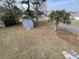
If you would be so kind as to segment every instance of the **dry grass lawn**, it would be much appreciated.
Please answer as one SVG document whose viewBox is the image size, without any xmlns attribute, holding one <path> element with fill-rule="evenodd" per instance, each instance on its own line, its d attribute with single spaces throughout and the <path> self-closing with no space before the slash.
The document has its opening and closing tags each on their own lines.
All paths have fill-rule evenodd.
<svg viewBox="0 0 79 59">
<path fill-rule="evenodd" d="M 79 48 L 78 46 L 79 44 L 77 44 L 75 43 L 76 41 L 74 40 L 78 39 L 78 37 L 74 35 L 70 34 L 67 35 L 67 33 L 61 32 L 55 32 L 54 27 L 50 25 L 46 26 L 44 26 L 32 29 L 28 31 L 27 31 L 24 29 L 23 28 L 20 24 L 19 26 L 15 26 L 3 29 L 0 29 L 0 59 L 65 59 L 61 52 L 65 50 L 68 52 L 72 51 L 70 50 L 75 50 L 79 52 Z M 74 42 L 74 43 L 73 45 L 72 42 L 69 40 L 73 40 Z M 70 37 L 74 39 L 72 39 L 68 38 Z M 78 41 L 79 43 L 79 40 Z"/>
<path fill-rule="evenodd" d="M 71 24 L 79 27 L 79 20 L 72 20 L 71 22 L 73 23 Z"/>
</svg>

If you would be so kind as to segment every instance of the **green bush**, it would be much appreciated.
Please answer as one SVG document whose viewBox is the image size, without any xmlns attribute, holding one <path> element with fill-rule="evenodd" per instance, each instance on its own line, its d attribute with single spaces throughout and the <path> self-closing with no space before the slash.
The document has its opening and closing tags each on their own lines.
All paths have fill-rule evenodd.
<svg viewBox="0 0 79 59">
<path fill-rule="evenodd" d="M 12 13 L 13 12 L 7 11 L 1 18 L 2 21 L 4 22 L 5 26 L 11 26 L 17 24 L 15 17 Z"/>
<path fill-rule="evenodd" d="M 66 20 L 62 22 L 66 24 L 71 24 L 71 21 L 70 20 Z"/>
</svg>

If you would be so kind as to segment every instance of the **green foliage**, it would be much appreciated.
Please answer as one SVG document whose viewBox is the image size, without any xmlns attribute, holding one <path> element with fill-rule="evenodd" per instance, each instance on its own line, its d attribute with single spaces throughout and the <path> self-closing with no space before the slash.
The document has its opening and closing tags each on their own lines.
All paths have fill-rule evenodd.
<svg viewBox="0 0 79 59">
<path fill-rule="evenodd" d="M 14 11 L 17 16 L 19 16 L 23 14 L 23 12 L 16 6 L 14 6 Z"/>
<path fill-rule="evenodd" d="M 27 4 L 28 6 L 27 11 L 26 9 L 25 14 L 31 16 L 32 18 L 36 17 L 36 21 L 38 21 L 39 14 L 40 15 L 44 13 L 40 12 L 39 8 L 42 7 L 43 2 L 47 1 L 45 0 L 22 0 L 21 3 L 22 4 Z M 31 7 L 33 8 L 35 12 L 34 12 L 30 10 L 31 4 L 34 5 Z M 32 2 L 33 3 L 31 3 L 31 2 Z"/>
<path fill-rule="evenodd" d="M 15 16 L 11 13 L 13 12 L 7 11 L 6 12 L 1 18 L 1 19 L 4 23 L 7 27 L 8 26 L 15 25 L 16 23 Z"/>
<path fill-rule="evenodd" d="M 38 20 L 40 15 L 44 13 L 41 12 L 40 14 L 40 9 L 41 11 L 40 7 L 42 7 L 44 1 L 45 2 L 47 1 L 45 0 L 32 0 L 34 1 L 33 4 L 35 12 L 36 17 L 36 21 L 38 24 Z"/>
<path fill-rule="evenodd" d="M 30 14 L 27 9 L 25 12 L 24 10 L 24 14 L 33 18 L 35 18 L 35 14 L 34 11 L 30 10 Z"/>
<path fill-rule="evenodd" d="M 50 21 L 53 22 L 55 19 L 57 28 L 60 21 L 61 22 L 62 22 L 66 24 L 71 24 L 70 19 L 69 21 L 70 13 L 69 13 L 64 10 L 57 11 L 59 10 L 55 11 L 54 11 L 48 16 L 50 17 Z"/>
<path fill-rule="evenodd" d="M 14 6 L 14 10 L 13 13 L 15 17 L 17 23 L 18 25 L 19 18 L 22 16 L 23 12 L 16 6 Z"/>
<path fill-rule="evenodd" d="M 38 11 L 38 15 L 40 16 L 44 14 L 42 11 Z"/>
<path fill-rule="evenodd" d="M 3 14 L 2 12 L 3 15 L 1 16 L 1 20 L 5 22 L 5 24 L 9 24 L 8 25 L 11 23 L 12 23 L 11 25 L 15 23 L 17 23 L 18 25 L 19 18 L 22 14 L 22 11 L 17 7 L 15 3 L 17 2 L 14 0 L 5 0 L 5 2 L 2 1 L 3 4 L 4 2 L 4 4 L 1 9 L 2 9 Z M 14 22 L 12 22 L 12 21 L 13 21 Z"/>
</svg>

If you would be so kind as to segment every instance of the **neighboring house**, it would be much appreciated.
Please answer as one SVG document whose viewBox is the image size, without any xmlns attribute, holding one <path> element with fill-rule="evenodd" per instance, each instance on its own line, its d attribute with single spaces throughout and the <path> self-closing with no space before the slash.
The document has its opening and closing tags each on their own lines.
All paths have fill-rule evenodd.
<svg viewBox="0 0 79 59">
<path fill-rule="evenodd" d="M 71 13 L 70 19 L 73 20 L 79 20 L 79 12 L 71 12 L 70 15 Z"/>
</svg>

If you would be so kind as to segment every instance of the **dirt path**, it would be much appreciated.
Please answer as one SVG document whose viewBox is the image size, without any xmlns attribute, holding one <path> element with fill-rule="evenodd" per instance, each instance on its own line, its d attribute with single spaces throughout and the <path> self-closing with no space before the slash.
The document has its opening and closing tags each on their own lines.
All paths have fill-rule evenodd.
<svg viewBox="0 0 79 59">
<path fill-rule="evenodd" d="M 70 32 L 66 31 L 60 31 L 62 32 L 57 32 L 58 37 L 59 37 L 65 41 L 77 47 L 79 46 L 79 36 L 76 35 Z"/>
<path fill-rule="evenodd" d="M 0 33 L 0 59 L 65 59 L 61 53 L 64 49 L 65 50 L 69 52 L 69 51 L 73 49 L 76 50 L 78 49 L 73 45 L 59 37 L 55 31 L 54 30 L 52 26 L 42 26 L 44 27 L 35 28 L 29 31 L 26 31 L 26 30 L 21 27 L 23 26 L 16 26 L 14 27 L 2 30 Z"/>
</svg>

